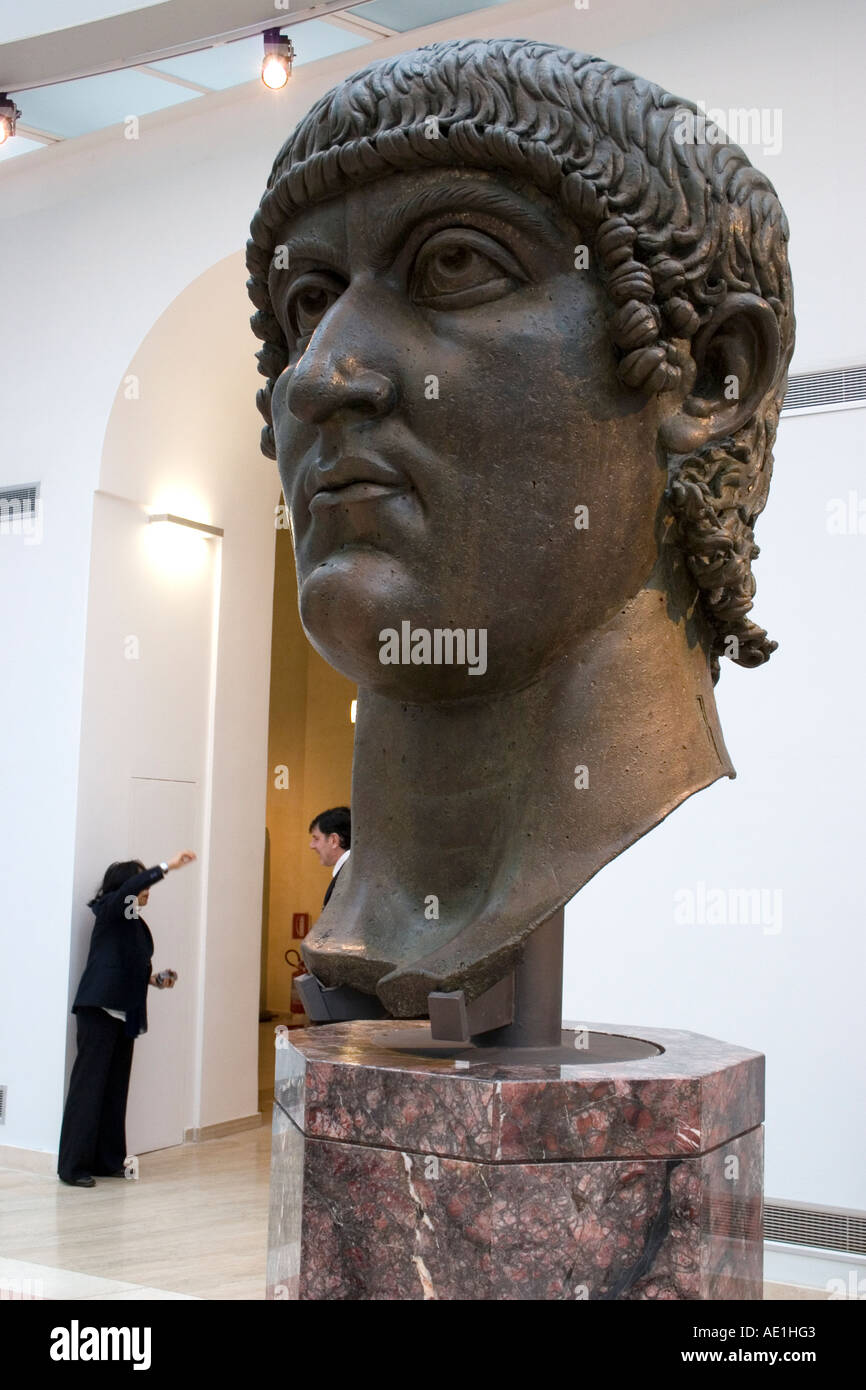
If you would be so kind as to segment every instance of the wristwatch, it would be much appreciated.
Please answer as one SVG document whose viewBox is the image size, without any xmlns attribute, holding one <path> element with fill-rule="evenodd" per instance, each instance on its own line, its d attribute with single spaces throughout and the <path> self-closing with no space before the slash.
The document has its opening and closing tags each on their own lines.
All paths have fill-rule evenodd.
<svg viewBox="0 0 866 1390">
<path fill-rule="evenodd" d="M 164 862 L 160 862 L 159 866 L 162 871 L 164 876 L 169 871 L 169 867 L 168 863 L 163 861 Z"/>
</svg>

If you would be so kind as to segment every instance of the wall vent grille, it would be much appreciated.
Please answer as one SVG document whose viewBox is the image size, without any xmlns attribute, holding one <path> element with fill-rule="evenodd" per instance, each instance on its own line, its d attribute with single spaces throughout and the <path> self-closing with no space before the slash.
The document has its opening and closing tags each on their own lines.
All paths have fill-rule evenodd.
<svg viewBox="0 0 866 1390">
<path fill-rule="evenodd" d="M 17 485 L 0 487 L 0 520 L 6 517 L 12 518 L 31 519 L 36 518 L 37 502 L 39 487 L 38 483 Z"/>
<path fill-rule="evenodd" d="M 764 1209 L 764 1239 L 862 1255 L 866 1255 L 866 1213 L 832 1207 L 809 1207 L 787 1202 L 766 1202 Z"/>
<path fill-rule="evenodd" d="M 842 409 L 866 405 L 866 365 L 856 366 L 790 376 L 782 407 L 782 414 L 800 413 L 831 409 Z"/>
<path fill-rule="evenodd" d="M 6 1113 L 7 1085 L 0 1085 L 0 1124 L 5 1124 Z"/>
</svg>

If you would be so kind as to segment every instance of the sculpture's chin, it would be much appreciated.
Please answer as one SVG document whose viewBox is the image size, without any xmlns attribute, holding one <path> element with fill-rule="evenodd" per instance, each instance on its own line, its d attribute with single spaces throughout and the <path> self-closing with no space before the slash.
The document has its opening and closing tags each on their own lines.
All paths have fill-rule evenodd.
<svg viewBox="0 0 866 1390">
<path fill-rule="evenodd" d="M 359 685 L 394 699 L 421 702 L 477 697 L 490 686 L 486 652 L 487 629 L 452 629 L 437 589 L 419 581 L 400 560 L 388 553 L 355 546 L 335 553 L 300 578 L 299 607 L 301 622 L 311 643 L 331 666 Z M 446 627 L 452 635 L 442 637 Z"/>
<path fill-rule="evenodd" d="M 347 679 L 364 688 L 376 688 L 381 669 L 375 657 L 375 647 L 371 658 L 370 644 L 359 645 L 357 633 L 344 632 L 333 627 L 326 629 L 314 621 L 310 623 L 302 616 L 302 625 L 311 644 L 327 663 Z"/>
<path fill-rule="evenodd" d="M 379 659 L 380 645 L 379 632 L 393 620 L 393 614 L 406 606 L 400 600 L 400 567 L 388 554 L 358 547 L 348 547 L 332 554 L 305 574 L 299 559 L 299 611 L 302 624 L 311 643 L 329 664 L 347 678 L 364 687 L 376 687 L 382 679 L 383 669 Z"/>
<path fill-rule="evenodd" d="M 482 594 L 475 593 L 462 577 L 439 569 L 432 576 L 414 560 L 367 546 L 345 546 L 310 566 L 301 548 L 298 555 L 300 620 L 311 643 L 330 665 L 358 685 L 392 699 L 418 703 L 476 700 L 524 688 L 581 636 L 575 616 L 578 605 L 570 598 L 558 605 L 508 602 L 493 577 Z"/>
</svg>

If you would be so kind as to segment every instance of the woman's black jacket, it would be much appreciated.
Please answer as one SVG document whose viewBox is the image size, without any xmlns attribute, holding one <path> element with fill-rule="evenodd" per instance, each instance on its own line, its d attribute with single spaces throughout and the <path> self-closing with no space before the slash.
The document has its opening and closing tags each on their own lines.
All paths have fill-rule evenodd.
<svg viewBox="0 0 866 1390">
<path fill-rule="evenodd" d="M 129 879 L 117 890 L 95 900 L 91 905 L 96 917 L 92 933 L 88 958 L 72 1008 L 73 1013 L 83 1006 L 105 1007 L 126 1011 L 126 1035 L 134 1038 L 148 1028 L 146 1004 L 154 943 L 147 924 L 137 912 L 137 894 L 164 877 L 162 870 L 156 866 L 140 872 Z"/>
</svg>

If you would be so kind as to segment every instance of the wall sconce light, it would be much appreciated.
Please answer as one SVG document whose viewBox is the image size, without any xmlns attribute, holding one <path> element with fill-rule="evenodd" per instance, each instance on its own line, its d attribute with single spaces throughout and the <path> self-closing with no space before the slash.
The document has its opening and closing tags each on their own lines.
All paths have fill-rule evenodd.
<svg viewBox="0 0 866 1390">
<path fill-rule="evenodd" d="M 208 537 L 223 537 L 225 529 L 168 513 L 149 514 L 147 523 L 169 523 L 190 528 L 203 533 Z"/>
<path fill-rule="evenodd" d="M 170 582 L 192 580 L 209 568 L 211 559 L 217 572 L 221 563 L 223 528 L 167 511 L 156 511 L 146 516 L 147 525 L 143 528 L 143 542 L 150 566 L 161 578 Z M 220 540 L 219 545 L 214 546 L 214 540 Z"/>
<path fill-rule="evenodd" d="M 286 85 L 291 74 L 293 60 L 295 53 L 291 40 L 277 29 L 264 30 L 264 55 L 260 71 L 261 79 L 265 86 L 272 90 L 279 90 Z"/>
<path fill-rule="evenodd" d="M 357 699 L 352 699 L 350 706 L 350 721 L 353 725 L 356 723 L 357 707 Z"/>
</svg>

